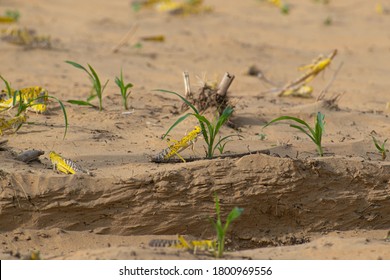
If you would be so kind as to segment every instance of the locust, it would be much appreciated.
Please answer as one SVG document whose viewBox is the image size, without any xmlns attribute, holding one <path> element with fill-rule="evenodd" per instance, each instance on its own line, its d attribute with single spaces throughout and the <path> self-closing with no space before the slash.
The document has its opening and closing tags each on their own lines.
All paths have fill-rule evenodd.
<svg viewBox="0 0 390 280">
<path fill-rule="evenodd" d="M 176 155 L 177 156 L 184 162 L 186 162 L 185 160 L 179 153 L 184 150 L 190 146 L 194 143 L 201 132 L 201 128 L 199 126 L 195 126 L 193 130 L 191 131 L 180 140 L 179 141 L 173 140 L 171 145 L 152 158 L 152 161 L 159 163 L 168 161 L 171 158 Z"/>
<path fill-rule="evenodd" d="M 15 132 L 26 122 L 27 118 L 27 116 L 25 115 L 20 115 L 18 116 L 7 119 L 7 118 L 0 117 L 0 136 L 4 134 L 2 133 L 7 130 L 14 129 L 15 129 L 14 133 Z"/>
<path fill-rule="evenodd" d="M 287 83 L 286 85 L 279 89 L 275 89 L 278 96 L 282 96 L 291 95 L 291 92 L 295 89 L 304 89 L 307 93 L 303 95 L 307 95 L 308 88 L 305 89 L 307 85 L 307 83 L 311 82 L 317 75 L 328 67 L 337 53 L 337 48 L 330 53 L 326 56 L 321 55 L 318 57 L 310 64 L 299 67 L 298 70 L 305 71 L 303 75 L 296 79 L 291 82 Z"/>
<path fill-rule="evenodd" d="M 27 47 L 34 48 L 51 48 L 51 41 L 50 36 L 37 35 L 35 30 L 26 28 L 10 27 L 11 28 L 1 30 L 1 39 L 9 43 L 20 45 Z"/>
<path fill-rule="evenodd" d="M 197 251 L 198 250 L 214 252 L 216 247 L 216 241 L 212 240 L 188 240 L 181 235 L 178 235 L 176 240 L 169 240 L 159 239 L 151 240 L 149 244 L 149 246 L 154 247 L 166 247 L 182 249 L 186 249 L 192 251 L 195 255 Z"/>
<path fill-rule="evenodd" d="M 65 174 L 85 173 L 89 175 L 93 175 L 88 171 L 84 169 L 80 166 L 71 160 L 69 159 L 64 158 L 52 150 L 49 155 L 51 161 L 53 166 L 53 170 L 56 170 Z"/>
<path fill-rule="evenodd" d="M 11 96 L 15 96 L 5 100 L 5 96 L 3 94 L 3 99 L 0 99 L 0 109 L 8 109 L 12 108 L 16 104 L 18 104 L 22 99 L 23 104 L 27 104 L 29 105 L 27 109 L 34 112 L 38 113 L 42 113 L 46 112 L 47 108 L 48 98 L 48 91 L 40 86 L 36 86 L 32 87 L 29 87 L 19 90 L 20 94 L 13 89 L 11 89 Z"/>
</svg>

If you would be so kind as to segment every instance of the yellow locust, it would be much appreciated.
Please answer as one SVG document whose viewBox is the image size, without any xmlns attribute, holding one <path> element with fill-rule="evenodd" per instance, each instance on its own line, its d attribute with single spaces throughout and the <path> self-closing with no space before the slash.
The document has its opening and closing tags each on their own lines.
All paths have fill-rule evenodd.
<svg viewBox="0 0 390 280">
<path fill-rule="evenodd" d="M 14 101 L 14 97 L 7 99 L 4 98 L 0 99 L 0 110 L 9 109 L 20 102 L 20 98 L 24 104 L 30 104 L 30 106 L 26 109 L 38 113 L 42 113 L 47 110 L 48 96 L 48 91 L 40 86 L 36 86 L 34 87 L 30 87 L 24 88 L 19 91 L 20 93 L 15 94 L 15 90 L 11 89 L 11 95 L 13 96 L 15 95 L 15 103 Z M 4 96 L 4 91 L 2 91 L 2 92 Z"/>
<path fill-rule="evenodd" d="M 79 165 L 72 161 L 68 159 L 62 157 L 58 154 L 53 151 L 51 151 L 49 155 L 51 161 L 53 166 L 53 170 L 57 170 L 65 174 L 69 174 L 84 173 L 91 175 L 90 171 L 85 170 L 79 166 Z"/>
<path fill-rule="evenodd" d="M 194 143 L 201 132 L 201 128 L 199 126 L 195 126 L 195 128 L 186 135 L 180 140 L 179 141 L 173 140 L 171 145 L 152 158 L 152 161 L 157 162 L 166 162 L 172 157 L 176 155 L 177 156 L 184 162 L 185 162 L 185 160 L 179 153 L 190 146 Z"/>
<path fill-rule="evenodd" d="M 307 84 L 314 79 L 317 75 L 328 67 L 337 53 L 337 48 L 330 53 L 326 56 L 321 55 L 317 58 L 310 64 L 299 67 L 298 69 L 306 72 L 298 78 L 288 83 L 282 88 L 277 90 L 277 95 L 280 96 L 294 95 L 297 96 L 310 97 L 312 91 L 311 87 L 307 86 Z"/>
<path fill-rule="evenodd" d="M 24 123 L 26 122 L 27 118 L 27 116 L 25 115 L 20 115 L 18 116 L 7 119 L 7 118 L 0 117 L 0 135 L 3 135 L 3 132 L 10 129 L 15 129 L 15 131 Z"/>
<path fill-rule="evenodd" d="M 161 239 L 151 240 L 149 244 L 152 247 L 166 247 L 182 249 L 186 249 L 192 251 L 195 255 L 197 251 L 198 250 L 214 252 L 216 247 L 216 241 L 212 240 L 189 240 L 185 239 L 182 235 L 178 235 L 177 239 L 175 240 L 167 240 Z"/>
<path fill-rule="evenodd" d="M 1 39 L 9 43 L 23 46 L 33 48 L 51 48 L 51 41 L 50 36 L 45 36 L 37 35 L 35 30 L 26 28 L 12 27 L 6 29 L 0 30 Z"/>
</svg>

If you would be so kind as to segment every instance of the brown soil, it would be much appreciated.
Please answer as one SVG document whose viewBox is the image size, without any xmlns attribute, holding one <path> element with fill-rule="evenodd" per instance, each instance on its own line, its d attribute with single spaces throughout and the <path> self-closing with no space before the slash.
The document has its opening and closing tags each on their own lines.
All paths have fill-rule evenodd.
<svg viewBox="0 0 390 280">
<path fill-rule="evenodd" d="M 376 14 L 373 3 L 366 1 L 332 1 L 327 5 L 302 0 L 294 2 L 289 15 L 283 15 L 274 7 L 258 1 L 204 1 L 215 8 L 212 13 L 184 16 L 174 16 L 150 10 L 133 13 L 128 1 L 91 1 L 16 1 L 0 2 L 0 13 L 8 9 L 17 9 L 21 15 L 19 25 L 35 29 L 39 33 L 52 35 L 52 49 L 28 49 L 1 41 L 1 74 L 16 88 L 40 85 L 62 100 L 86 98 L 91 90 L 86 74 L 63 62 L 69 60 L 92 65 L 103 80 L 110 79 L 103 99 L 104 111 L 67 104 L 70 127 L 63 141 L 63 118 L 59 106 L 52 101 L 48 114 L 29 114 L 29 122 L 15 134 L 4 134 L 0 140 L 9 140 L 0 150 L 0 258 L 24 258 L 36 250 L 46 259 L 212 259 L 208 252 L 193 253 L 173 248 L 152 248 L 147 245 L 151 239 L 174 239 L 176 234 L 189 235 L 199 238 L 213 238 L 214 234 L 207 217 L 214 216 L 213 193 L 218 192 L 224 217 L 235 206 L 244 207 L 244 214 L 233 223 L 228 235 L 226 258 L 277 259 L 390 259 L 390 243 L 384 240 L 390 227 L 390 165 L 375 149 L 370 134 L 383 141 L 390 136 L 390 127 L 386 102 L 390 101 L 388 90 L 389 31 L 390 14 Z M 168 145 L 160 138 L 179 116 L 181 102 L 172 95 L 154 91 L 159 88 L 183 93 L 183 70 L 189 71 L 193 88 L 197 87 L 196 77 L 206 72 L 209 79 L 219 81 L 226 71 L 236 76 L 228 93 L 237 103 L 233 121 L 243 139 L 227 143 L 225 152 L 231 154 L 252 152 L 245 156 L 160 164 L 150 162 L 150 158 Z M 254 63 L 271 79 L 282 85 L 298 77 L 297 67 L 309 62 L 320 54 L 327 54 L 335 48 L 339 51 L 329 69 L 313 81 L 313 98 L 281 98 L 265 92 L 268 88 L 258 79 L 245 73 Z M 325 114 L 324 157 L 318 157 L 313 143 L 304 135 L 285 124 L 278 124 L 262 129 L 263 125 L 275 117 L 286 115 L 300 117 L 312 124 L 317 110 Z M 93 172 L 95 176 L 58 174 L 52 170 L 47 154 L 54 150 Z M 143 42 L 141 50 L 125 45 L 115 54 L 111 50 L 136 22 L 138 29 L 132 40 L 151 35 L 165 35 L 165 42 Z M 132 113 L 124 114 L 119 93 L 114 81 L 122 66 L 126 81 L 134 83 L 131 100 Z M 333 76 L 340 62 L 344 63 L 326 95 L 343 94 L 336 107 L 315 99 Z M 14 154 L 30 149 L 45 150 L 39 161 L 27 164 L 17 161 Z M 171 137 L 178 140 L 197 123 L 193 118 L 171 131 Z M 193 152 L 189 148 L 181 154 L 186 158 L 203 156 L 204 139 L 198 139 Z M 222 136 L 237 133 L 233 128 L 222 127 Z M 323 23 L 327 17 L 332 19 L 330 26 Z"/>
</svg>

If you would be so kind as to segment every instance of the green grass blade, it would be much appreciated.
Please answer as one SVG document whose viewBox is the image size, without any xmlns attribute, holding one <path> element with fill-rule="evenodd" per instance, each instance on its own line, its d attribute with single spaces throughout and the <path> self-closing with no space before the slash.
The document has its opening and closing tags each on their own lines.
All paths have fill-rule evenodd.
<svg viewBox="0 0 390 280">
<path fill-rule="evenodd" d="M 96 98 L 97 97 L 99 97 L 95 94 L 92 94 L 94 95 L 90 95 L 87 99 L 87 103 L 88 102 Z"/>
<path fill-rule="evenodd" d="M 220 139 L 219 140 L 214 146 L 213 149 L 214 150 L 223 142 L 227 140 L 227 139 L 232 137 L 237 136 L 240 138 L 242 137 L 241 135 L 231 134 L 232 135 L 228 135 Z M 232 141 L 231 139 L 230 141 Z"/>
<path fill-rule="evenodd" d="M 173 94 L 177 96 L 194 111 L 195 113 L 199 115 L 199 112 L 198 111 L 189 101 L 179 94 L 175 92 L 159 89 L 157 89 L 153 91 L 157 91 Z"/>
<path fill-rule="evenodd" d="M 213 126 L 207 118 L 202 115 L 198 114 L 193 114 L 198 120 L 201 127 L 203 136 L 207 146 L 209 146 L 211 142 L 213 133 Z"/>
<path fill-rule="evenodd" d="M 373 136 L 372 137 L 373 141 L 375 146 L 379 152 L 382 152 L 384 150 L 384 146 L 387 140 L 387 138 L 382 145 L 383 146 L 379 145 L 379 144 L 378 140 Z"/>
<path fill-rule="evenodd" d="M 115 79 L 115 82 L 120 89 L 122 90 L 124 87 L 122 79 L 121 81 L 117 76 Z"/>
<path fill-rule="evenodd" d="M 284 120 L 291 120 L 303 125 L 308 128 L 309 131 L 314 135 L 315 133 L 311 127 L 304 121 L 298 118 L 289 116 L 282 116 L 275 119 L 274 119 L 268 123 L 262 128 L 264 128 L 268 126 L 273 123 Z"/>
<path fill-rule="evenodd" d="M 67 102 L 73 104 L 83 106 L 90 106 L 96 108 L 98 107 L 89 102 L 81 100 L 67 100 Z"/>
<path fill-rule="evenodd" d="M 69 123 L 68 125 L 68 122 L 67 113 L 64 105 L 62 101 L 57 98 L 53 96 L 48 96 L 48 98 L 51 98 L 55 100 L 59 103 L 63 113 L 64 117 L 65 125 L 65 129 L 63 139 L 65 139 L 67 132 Z"/>
<path fill-rule="evenodd" d="M 324 120 L 325 116 L 322 113 L 318 112 L 317 115 L 315 126 L 315 133 L 314 137 L 316 138 L 316 143 L 321 144 L 322 137 L 324 129 Z"/>
<path fill-rule="evenodd" d="M 86 68 L 79 64 L 75 62 L 66 60 L 65 62 L 75 67 L 83 70 L 87 72 L 88 72 Z"/>
<path fill-rule="evenodd" d="M 101 92 L 102 94 L 105 89 L 109 81 L 108 79 L 103 86 L 101 90 Z"/>
<path fill-rule="evenodd" d="M 88 66 L 93 76 L 94 86 L 95 84 L 96 94 L 97 94 L 99 98 L 101 98 L 102 88 L 101 83 L 99 77 L 96 72 L 91 65 L 88 64 Z"/>
<path fill-rule="evenodd" d="M 13 92 L 13 98 L 12 96 L 13 100 L 12 105 L 13 108 L 16 104 L 16 98 L 19 94 L 19 105 L 21 103 L 20 100 L 21 102 L 22 98 L 20 90 L 15 90 L 14 94 Z"/>
<path fill-rule="evenodd" d="M 67 63 L 79 69 L 81 69 L 85 71 L 90 77 L 93 81 L 93 76 L 91 74 L 86 68 L 79 64 L 75 62 L 71 61 L 65 61 L 65 63 Z"/>
<path fill-rule="evenodd" d="M 231 116 L 233 113 L 234 109 L 230 107 L 226 107 L 219 118 L 216 125 L 215 130 L 216 134 L 217 134 L 220 128 L 221 127 L 222 127 Z"/>
<path fill-rule="evenodd" d="M 235 207 L 229 214 L 226 221 L 224 228 L 225 233 L 226 232 L 231 222 L 232 222 L 236 219 L 242 214 L 244 210 L 243 208 Z"/>
<path fill-rule="evenodd" d="M 125 89 L 127 92 L 128 89 L 133 87 L 133 84 L 132 83 L 127 83 L 129 84 L 126 84 Z"/>
<path fill-rule="evenodd" d="M 227 218 L 227 221 L 231 222 L 238 218 L 243 212 L 244 210 L 243 208 L 235 207 L 229 214 Z"/>
<path fill-rule="evenodd" d="M 388 139 L 387 140 L 386 138 L 381 146 L 382 150 L 385 151 L 385 145 Z"/>
<path fill-rule="evenodd" d="M 5 84 L 7 91 L 7 95 L 9 98 L 12 97 L 12 92 L 9 82 L 0 75 L 0 77 L 3 81 Z"/>
<path fill-rule="evenodd" d="M 177 120 L 176 121 L 168 130 L 163 136 L 162 139 L 163 139 L 168 135 L 170 131 L 180 123 L 186 119 L 188 117 L 194 114 L 190 113 L 188 113 L 182 116 Z"/>
<path fill-rule="evenodd" d="M 315 138 L 307 132 L 304 128 L 297 125 L 294 125 L 290 124 L 290 128 L 291 127 L 295 128 L 299 130 L 308 136 L 313 142 L 317 144 L 317 142 Z"/>
</svg>

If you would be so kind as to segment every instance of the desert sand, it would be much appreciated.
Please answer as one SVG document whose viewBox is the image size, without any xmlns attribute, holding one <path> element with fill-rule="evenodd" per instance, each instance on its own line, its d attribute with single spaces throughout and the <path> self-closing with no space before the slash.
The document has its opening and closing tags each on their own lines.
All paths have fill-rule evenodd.
<svg viewBox="0 0 390 280">
<path fill-rule="evenodd" d="M 13 88 L 40 86 L 65 103 L 70 127 L 64 140 L 64 120 L 58 103 L 51 101 L 45 114 L 28 113 L 28 122 L 16 133 L 4 132 L 0 139 L 9 141 L 0 147 L 0 259 L 30 258 L 32 252 L 40 252 L 41 259 L 214 259 L 213 254 L 199 250 L 196 254 L 182 249 L 149 247 L 152 239 L 175 239 L 177 234 L 211 240 L 216 235 L 208 219 L 215 216 L 214 192 L 220 197 L 223 218 L 235 206 L 244 208 L 243 214 L 232 224 L 227 236 L 225 259 L 390 259 L 390 242 L 385 241 L 390 227 L 390 165 L 388 159 L 383 160 L 373 144 L 371 134 L 381 141 L 390 137 L 389 112 L 385 105 L 389 101 L 390 22 L 389 5 L 380 12 L 373 1 L 331 1 L 327 4 L 305 0 L 291 1 L 290 13 L 285 15 L 277 8 L 263 1 L 248 0 L 240 1 L 205 0 L 204 4 L 212 7 L 211 11 L 197 14 L 174 15 L 149 8 L 134 12 L 130 1 L 116 0 L 108 1 L 0 0 L 0 15 L 7 10 L 19 10 L 21 19 L 16 23 L 0 25 L 3 30 L 12 26 L 33 28 L 37 33 L 50 36 L 51 48 L 33 48 L 0 41 L 1 55 L 0 74 L 10 82 Z M 175 96 L 153 90 L 164 89 L 184 94 L 182 71 L 189 71 L 192 90 L 196 91 L 202 84 L 219 82 L 226 71 L 236 76 L 227 94 L 236 104 L 232 120 L 238 128 L 222 127 L 220 135 L 240 134 L 243 138 L 226 143 L 226 154 L 253 153 L 239 157 L 228 157 L 188 162 L 154 163 L 149 158 L 168 146 L 161 137 L 180 116 L 181 101 Z M 297 68 L 310 62 L 321 54 L 326 55 L 335 49 L 339 51 L 330 66 L 309 83 L 314 89 L 311 98 L 280 97 L 268 92 L 271 87 L 257 77 L 248 75 L 248 69 L 255 65 L 270 80 L 282 86 L 301 75 Z M 307 136 L 283 122 L 262 128 L 269 121 L 283 115 L 297 116 L 312 125 L 318 111 L 325 114 L 324 157 L 318 156 L 314 145 Z M 110 79 L 103 94 L 103 110 L 69 104 L 68 99 L 86 99 L 92 89 L 86 73 L 67 64 L 66 60 L 92 65 L 103 82 Z M 48 156 L 51 149 L 93 172 L 95 176 L 84 174 L 67 175 L 54 171 Z M 118 88 L 114 81 L 122 69 L 125 81 L 134 84 L 129 102 L 130 110 L 124 110 Z M 170 132 L 171 139 L 179 139 L 197 124 L 196 118 L 189 118 Z M 14 155 L 30 149 L 45 151 L 38 161 L 24 163 L 16 160 Z M 203 157 L 205 142 L 200 137 L 194 146 L 180 153 L 184 157 Z M 111 51 L 135 25 L 135 33 L 117 52 Z M 141 41 L 142 37 L 164 35 L 165 41 Z M 323 88 L 328 88 L 323 100 L 317 100 Z"/>
</svg>

